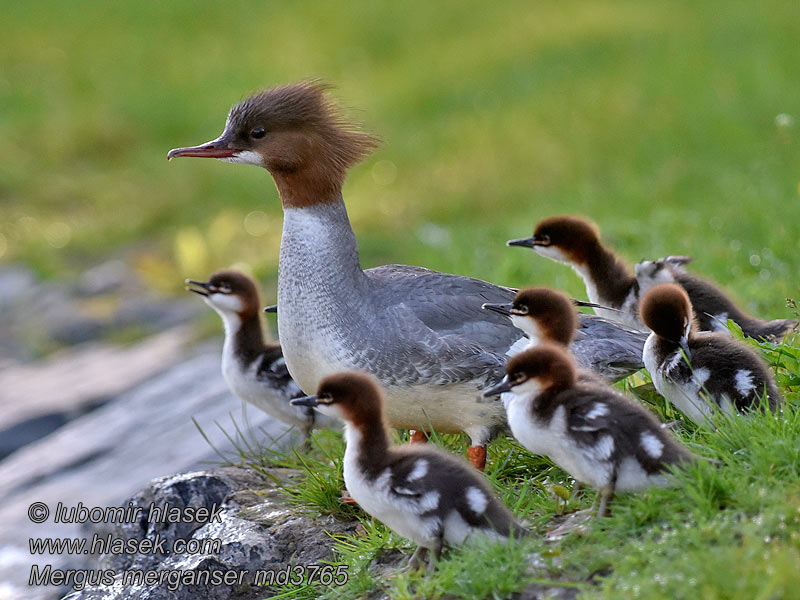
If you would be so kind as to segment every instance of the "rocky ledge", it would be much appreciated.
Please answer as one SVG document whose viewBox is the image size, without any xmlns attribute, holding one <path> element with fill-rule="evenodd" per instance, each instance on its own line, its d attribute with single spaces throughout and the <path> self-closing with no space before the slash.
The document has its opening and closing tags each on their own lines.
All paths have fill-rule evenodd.
<svg viewBox="0 0 800 600">
<path fill-rule="evenodd" d="M 90 568 L 95 578 L 106 572 L 108 581 L 101 585 L 89 585 L 66 596 L 68 600 L 181 599 L 220 599 L 235 598 L 245 600 L 268 597 L 271 589 L 269 585 L 256 585 L 256 577 L 264 584 L 274 581 L 292 584 L 300 566 L 319 565 L 332 558 L 330 533 L 354 532 L 358 522 L 341 521 L 328 516 L 312 517 L 287 504 L 278 488 L 280 484 L 253 471 L 232 467 L 159 478 L 124 505 L 130 514 L 140 514 L 140 518 L 111 526 L 94 527 L 86 533 L 86 539 L 119 540 L 137 540 L 142 552 L 131 554 L 102 554 Z M 187 547 L 187 552 L 148 552 L 149 543 L 141 546 L 143 540 L 150 540 L 164 549 Z M 275 471 L 277 481 L 285 481 L 294 474 L 287 471 Z M 156 519 L 147 519 L 153 506 L 161 511 Z M 184 522 L 179 519 L 191 514 L 197 518 Z M 332 578 L 336 569 L 327 566 Z"/>
</svg>

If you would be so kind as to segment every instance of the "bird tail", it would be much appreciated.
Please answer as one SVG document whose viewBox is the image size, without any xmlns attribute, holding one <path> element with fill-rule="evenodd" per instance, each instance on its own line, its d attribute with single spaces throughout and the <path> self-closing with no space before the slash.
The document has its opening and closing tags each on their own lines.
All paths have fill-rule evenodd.
<svg viewBox="0 0 800 600">
<path fill-rule="evenodd" d="M 750 324 L 745 333 L 751 337 L 763 339 L 769 341 L 781 341 L 787 335 L 798 329 L 800 322 L 793 319 L 778 319 L 766 322 L 760 321 L 756 321 Z"/>
</svg>

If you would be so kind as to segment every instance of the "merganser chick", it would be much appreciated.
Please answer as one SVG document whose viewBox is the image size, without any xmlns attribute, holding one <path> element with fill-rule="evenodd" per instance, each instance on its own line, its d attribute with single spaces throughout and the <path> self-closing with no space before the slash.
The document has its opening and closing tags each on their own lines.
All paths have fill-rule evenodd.
<svg viewBox="0 0 800 600">
<path fill-rule="evenodd" d="M 527 288 L 519 291 L 511 303 L 503 304 L 484 303 L 483 308 L 508 316 L 513 324 L 527 336 L 509 350 L 508 355 L 512 356 L 544 342 L 567 346 L 579 367 L 579 380 L 597 380 L 601 377 L 612 382 L 617 381 L 634 373 L 644 367 L 641 355 L 647 335 L 636 330 L 623 328 L 602 318 L 576 313 L 571 300 L 565 295 L 547 288 Z M 626 335 L 619 335 L 620 331 L 627 331 Z"/>
<path fill-rule="evenodd" d="M 509 426 L 516 439 L 532 453 L 545 455 L 578 481 L 598 489 L 600 501 L 597 516 L 605 516 L 608 503 L 616 492 L 634 491 L 668 483 L 667 470 L 670 465 L 692 460 L 694 456 L 669 435 L 654 416 L 638 403 L 605 384 L 577 382 L 573 362 L 563 348 L 550 344 L 543 344 L 511 358 L 506 368 L 507 374 L 501 383 L 487 391 L 487 395 L 510 393 L 512 397 L 507 406 Z"/>
<path fill-rule="evenodd" d="M 167 158 L 183 156 L 210 157 L 267 168 L 277 185 L 284 212 L 278 279 L 278 326 L 288 370 L 304 392 L 312 392 L 326 375 L 349 370 L 365 371 L 378 379 L 386 395 L 386 418 L 391 427 L 417 430 L 430 428 L 443 433 L 466 432 L 471 439 L 470 460 L 480 468 L 485 462 L 487 442 L 495 432 L 505 429 L 505 413 L 501 403 L 482 399 L 481 391 L 501 378 L 506 352 L 521 336 L 508 319 L 480 310 L 482 302 L 508 302 L 515 293 L 510 289 L 463 276 L 445 274 L 414 266 L 392 265 L 363 270 L 341 192 L 347 169 L 357 163 L 376 146 L 376 139 L 346 122 L 320 84 L 309 82 L 276 87 L 256 94 L 231 108 L 222 136 L 201 146 L 171 150 Z"/>
<path fill-rule="evenodd" d="M 410 565 L 418 565 L 429 549 L 438 560 L 444 543 L 457 545 L 478 534 L 500 539 L 521 534 L 525 531 L 489 487 L 483 476 L 461 460 L 429 445 L 390 446 L 382 409 L 382 398 L 376 381 L 368 375 L 354 372 L 345 372 L 325 377 L 321 382 L 316 395 L 292 400 L 293 405 L 313 407 L 324 414 L 344 420 L 346 447 L 343 464 L 344 481 L 353 500 L 367 513 L 382 522 L 394 531 L 418 544 L 418 549 L 411 558 Z"/>
<path fill-rule="evenodd" d="M 760 406 L 765 394 L 770 410 L 776 410 L 780 399 L 779 393 L 766 365 L 748 346 L 725 334 L 712 332 L 697 332 L 689 296 L 679 284 L 665 283 L 654 287 L 645 294 L 641 304 L 641 318 L 652 331 L 645 346 L 643 360 L 657 390 L 694 422 L 700 424 L 706 422 L 718 408 L 729 413 L 734 410 L 743 411 Z"/>
<path fill-rule="evenodd" d="M 781 319 L 766 321 L 750 316 L 734 304 L 726 294 L 713 283 L 690 273 L 683 267 L 692 260 L 687 257 L 669 257 L 652 261 L 643 261 L 635 265 L 635 274 L 640 290 L 640 296 L 644 296 L 648 290 L 661 283 L 673 282 L 679 284 L 687 293 L 695 313 L 699 329 L 703 331 L 718 331 L 729 333 L 727 323 L 729 319 L 740 325 L 745 336 L 763 340 L 778 341 L 798 327 L 798 321 L 791 319 Z"/>
<path fill-rule="evenodd" d="M 638 318 L 639 297 L 637 280 L 619 257 L 601 243 L 596 227 L 585 219 L 573 216 L 557 216 L 542 220 L 536 226 L 532 237 L 507 241 L 508 245 L 532 248 L 536 253 L 551 259 L 571 266 L 583 280 L 589 301 L 618 310 L 595 309 L 595 313 L 614 321 L 619 321 L 642 331 L 643 327 Z"/>
<path fill-rule="evenodd" d="M 218 271 L 206 282 L 187 279 L 186 284 L 188 290 L 203 296 L 205 302 L 219 314 L 223 321 L 225 333 L 222 356 L 222 373 L 232 393 L 239 398 L 255 406 L 280 421 L 297 427 L 305 439 L 314 427 L 337 427 L 337 422 L 307 407 L 297 407 L 290 405 L 290 400 L 304 395 L 287 371 L 280 343 L 265 344 L 259 313 L 259 298 L 255 284 L 247 275 L 234 271 Z"/>
</svg>

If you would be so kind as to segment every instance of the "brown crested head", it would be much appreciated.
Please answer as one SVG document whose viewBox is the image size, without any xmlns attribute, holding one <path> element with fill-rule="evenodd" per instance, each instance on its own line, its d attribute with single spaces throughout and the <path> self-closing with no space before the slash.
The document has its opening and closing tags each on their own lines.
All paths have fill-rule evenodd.
<svg viewBox="0 0 800 600">
<path fill-rule="evenodd" d="M 307 81 L 270 88 L 252 95 L 230 109 L 223 134 L 214 141 L 197 147 L 174 149 L 168 154 L 169 158 L 184 156 L 203 156 L 256 165 L 266 168 L 275 178 L 285 206 L 305 206 L 337 199 L 347 170 L 371 152 L 378 144 L 377 138 L 363 131 L 356 125 L 346 120 L 324 84 L 318 81 Z"/>
<path fill-rule="evenodd" d="M 336 413 L 341 418 L 360 428 L 367 427 L 374 427 L 376 423 L 382 423 L 382 398 L 379 386 L 373 378 L 365 373 L 355 372 L 342 372 L 324 378 L 320 383 L 316 394 L 318 406 L 329 407 L 330 411 L 322 411 Z"/>
<path fill-rule="evenodd" d="M 571 343 L 578 325 L 578 318 L 577 313 L 571 301 L 566 295 L 547 288 L 538 287 L 523 289 L 519 291 L 514 299 L 511 310 L 512 315 L 531 318 L 535 320 L 544 341 L 549 341 L 566 346 Z"/>
<path fill-rule="evenodd" d="M 536 226 L 531 240 L 534 249 L 543 254 L 556 250 L 562 254 L 564 259 L 576 264 L 584 264 L 588 262 L 592 254 L 596 252 L 600 242 L 596 228 L 589 221 L 579 217 L 571 216 L 557 216 L 542 220 Z"/>
<path fill-rule="evenodd" d="M 672 342 L 678 343 L 687 336 L 691 328 L 693 313 L 691 303 L 687 294 L 680 285 L 672 283 L 664 283 L 655 286 L 646 293 L 640 304 L 640 315 L 643 323 L 657 335 Z"/>
<path fill-rule="evenodd" d="M 221 270 L 213 274 L 207 282 L 191 280 L 186 280 L 186 288 L 205 297 L 208 303 L 217 309 L 238 314 L 243 320 L 258 315 L 260 306 L 258 292 L 255 284 L 251 278 L 241 272 L 230 270 Z"/>
<path fill-rule="evenodd" d="M 512 388 L 523 385 L 532 380 L 543 389 L 560 389 L 572 387 L 575 383 L 576 377 L 575 367 L 571 358 L 563 348 L 554 344 L 544 343 L 527 350 L 511 358 L 506 365 L 506 372 Z"/>
</svg>

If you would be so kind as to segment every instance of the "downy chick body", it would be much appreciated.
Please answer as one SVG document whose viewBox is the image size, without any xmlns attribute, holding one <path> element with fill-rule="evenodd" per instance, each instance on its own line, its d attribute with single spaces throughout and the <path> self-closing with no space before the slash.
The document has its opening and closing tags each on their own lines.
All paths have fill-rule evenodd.
<svg viewBox="0 0 800 600">
<path fill-rule="evenodd" d="M 345 425 L 344 481 L 351 496 L 363 510 L 418 546 L 410 561 L 415 565 L 430 549 L 438 559 L 444 544 L 458 545 L 478 535 L 499 539 L 523 534 L 524 530 L 490 488 L 481 474 L 463 461 L 429 445 L 391 446 L 382 414 L 382 398 L 376 381 L 364 373 L 346 372 L 329 376 L 323 379 L 315 396 L 291 400 L 294 405 L 314 407 L 325 415 L 342 419 Z"/>
<path fill-rule="evenodd" d="M 554 344 L 573 351 L 573 357 L 580 366 L 577 371 L 578 381 L 617 381 L 622 364 L 629 364 L 631 369 L 636 370 L 643 367 L 640 357 L 626 355 L 632 351 L 625 348 L 622 355 L 613 354 L 617 346 L 599 338 L 585 337 L 582 342 L 572 346 L 579 320 L 572 301 L 565 294 L 541 287 L 521 289 L 510 304 L 484 304 L 483 308 L 508 316 L 514 325 L 524 333 L 526 337 L 512 347 L 507 354 L 510 358 L 542 343 Z M 615 369 L 605 368 L 597 372 L 589 369 L 599 365 L 615 365 Z"/>
<path fill-rule="evenodd" d="M 727 334 L 711 332 L 698 332 L 694 321 L 692 307 L 686 291 L 678 284 L 664 283 L 655 286 L 646 293 L 641 303 L 641 318 L 652 331 L 645 345 L 643 360 L 657 390 L 694 422 L 698 424 L 705 423 L 718 409 L 725 412 L 744 411 L 761 405 L 762 396 L 766 396 L 767 405 L 772 411 L 777 408 L 780 398 L 776 385 L 764 361 L 745 344 L 734 339 Z"/>
<path fill-rule="evenodd" d="M 684 267 L 691 260 L 686 257 L 674 257 L 670 256 L 662 259 L 638 262 L 635 266 L 635 274 L 639 287 L 639 296 L 644 297 L 648 290 L 661 283 L 675 282 L 686 291 L 695 312 L 698 328 L 702 331 L 718 331 L 729 334 L 728 319 L 732 320 L 740 326 L 744 335 L 757 339 L 779 341 L 798 326 L 798 322 L 792 319 L 781 319 L 766 321 L 747 314 L 741 309 L 715 284 L 688 272 Z"/>
<path fill-rule="evenodd" d="M 562 348 L 549 344 L 543 344 L 513 357 L 506 367 L 507 375 L 501 383 L 489 390 L 487 394 L 510 393 L 511 399 L 507 406 L 509 426 L 516 439 L 532 453 L 545 455 L 579 482 L 587 484 L 600 491 L 599 516 L 605 514 L 608 502 L 615 492 L 628 492 L 668 483 L 667 470 L 670 465 L 692 460 L 694 456 L 679 444 L 644 407 L 609 386 L 592 382 L 578 382 L 572 361 Z"/>
<path fill-rule="evenodd" d="M 304 395 L 287 371 L 280 344 L 265 344 L 260 316 L 260 305 L 256 285 L 247 275 L 234 271 L 220 271 L 213 274 L 207 282 L 186 280 L 187 289 L 202 296 L 205 302 L 219 314 L 223 321 L 225 333 L 221 365 L 223 376 L 233 394 L 286 424 L 297 426 L 305 438 L 314 427 L 338 427 L 337 421 L 316 412 L 312 408 L 292 406 L 290 400 Z"/>
<path fill-rule="evenodd" d="M 573 216 L 555 216 L 540 221 L 536 226 L 532 237 L 508 241 L 508 245 L 532 248 L 536 253 L 555 261 L 569 265 L 583 279 L 589 301 L 617 310 L 594 309 L 597 314 L 614 321 L 618 321 L 642 331 L 643 326 L 638 317 L 638 284 L 623 261 L 601 243 L 596 227 L 585 219 Z"/>
</svg>

